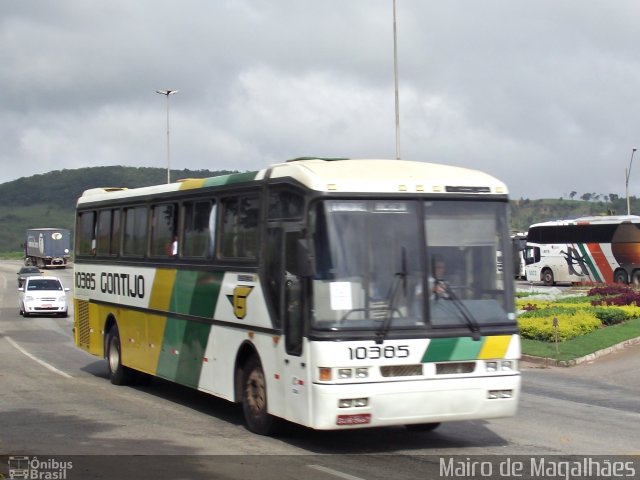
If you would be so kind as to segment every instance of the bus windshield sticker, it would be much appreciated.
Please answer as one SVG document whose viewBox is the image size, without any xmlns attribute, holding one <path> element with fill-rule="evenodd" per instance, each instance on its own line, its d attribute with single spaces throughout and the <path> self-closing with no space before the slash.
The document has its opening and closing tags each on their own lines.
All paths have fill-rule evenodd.
<svg viewBox="0 0 640 480">
<path fill-rule="evenodd" d="M 330 282 L 330 290 L 331 310 L 352 310 L 352 303 L 351 282 Z"/>
</svg>

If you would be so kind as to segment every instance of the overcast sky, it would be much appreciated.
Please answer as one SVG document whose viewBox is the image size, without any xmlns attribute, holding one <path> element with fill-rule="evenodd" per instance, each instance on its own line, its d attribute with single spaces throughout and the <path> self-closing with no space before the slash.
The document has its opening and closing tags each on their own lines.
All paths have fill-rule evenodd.
<svg viewBox="0 0 640 480">
<path fill-rule="evenodd" d="M 395 133 L 392 0 L 102 0 L 4 0 L 0 12 L 0 183 L 54 170 L 113 165 L 166 167 L 166 98 L 153 92 L 157 89 L 179 89 L 170 99 L 171 168 L 256 170 L 274 162 L 300 156 L 395 158 Z M 401 158 L 479 168 L 507 182 L 512 198 L 567 198 L 571 192 L 625 195 L 625 173 L 634 146 L 640 147 L 640 3 L 636 0 L 397 0 L 398 54 Z M 628 182 L 631 195 L 640 196 L 640 151 Z"/>
</svg>

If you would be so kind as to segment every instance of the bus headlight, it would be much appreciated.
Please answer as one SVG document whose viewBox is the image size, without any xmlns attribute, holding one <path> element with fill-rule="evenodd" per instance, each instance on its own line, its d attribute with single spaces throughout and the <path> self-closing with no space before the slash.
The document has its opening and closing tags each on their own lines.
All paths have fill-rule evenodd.
<svg viewBox="0 0 640 480">
<path fill-rule="evenodd" d="M 491 373 L 500 371 L 507 372 L 512 372 L 517 370 L 518 366 L 518 362 L 515 360 L 501 360 L 499 361 L 495 360 L 490 361 L 485 361 L 485 367 L 486 371 Z"/>
<path fill-rule="evenodd" d="M 369 398 L 356 398 L 354 399 L 339 399 L 338 406 L 340 408 L 363 407 L 369 406 Z"/>
<path fill-rule="evenodd" d="M 351 368 L 347 367 L 334 368 L 330 367 L 318 367 L 318 377 L 319 381 L 323 382 L 342 381 L 346 381 L 356 379 L 365 379 L 369 378 L 369 367 L 355 367 Z"/>
</svg>

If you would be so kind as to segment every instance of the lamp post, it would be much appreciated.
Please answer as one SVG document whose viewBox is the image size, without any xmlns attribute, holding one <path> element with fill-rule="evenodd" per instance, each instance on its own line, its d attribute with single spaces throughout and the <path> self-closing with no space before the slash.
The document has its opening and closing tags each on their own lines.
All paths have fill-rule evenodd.
<svg viewBox="0 0 640 480">
<path fill-rule="evenodd" d="M 626 191 L 627 211 L 627 215 L 630 215 L 630 203 L 628 187 L 630 174 L 631 173 L 631 169 L 634 153 L 636 152 L 637 148 L 634 147 L 632 150 L 630 162 L 629 167 L 628 169 L 625 169 L 625 187 Z"/>
<path fill-rule="evenodd" d="M 397 52 L 397 40 L 396 17 L 396 0 L 393 0 L 393 25 L 394 47 L 394 70 L 395 92 L 395 121 L 396 143 L 396 159 L 400 160 L 400 148 L 399 125 L 399 104 L 398 81 Z"/>
<path fill-rule="evenodd" d="M 167 111 L 166 122 L 167 128 L 166 132 L 167 136 L 167 183 L 171 183 L 170 174 L 170 139 L 169 116 L 169 96 L 179 92 L 179 90 L 172 90 L 166 89 L 168 90 L 155 90 L 156 93 L 166 96 L 167 101 L 166 104 Z"/>
</svg>

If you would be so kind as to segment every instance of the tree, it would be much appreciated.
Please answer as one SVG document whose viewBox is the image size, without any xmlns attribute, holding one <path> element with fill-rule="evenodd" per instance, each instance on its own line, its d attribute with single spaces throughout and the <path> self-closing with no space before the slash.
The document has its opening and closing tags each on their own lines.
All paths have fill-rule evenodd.
<svg viewBox="0 0 640 480">
<path fill-rule="evenodd" d="M 576 191 L 571 191 L 570 196 L 569 194 L 570 198 L 571 200 L 572 198 L 572 201 L 577 193 Z"/>
<path fill-rule="evenodd" d="M 617 194 L 611 193 L 610 192 L 609 197 L 610 201 L 613 202 L 617 201 L 619 197 Z"/>
<path fill-rule="evenodd" d="M 580 198 L 585 201 L 590 201 L 592 194 L 590 193 L 584 193 Z"/>
</svg>

